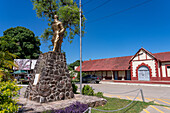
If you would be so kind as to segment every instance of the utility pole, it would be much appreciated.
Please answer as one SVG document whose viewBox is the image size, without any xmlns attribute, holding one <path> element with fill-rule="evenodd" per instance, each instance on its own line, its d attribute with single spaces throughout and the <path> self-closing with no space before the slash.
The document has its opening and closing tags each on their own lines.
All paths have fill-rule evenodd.
<svg viewBox="0 0 170 113">
<path fill-rule="evenodd" d="M 81 11 L 82 13 L 81 8 L 81 0 L 79 0 L 79 6 L 80 10 L 79 8 L 80 16 L 80 94 L 82 94 L 82 43 L 81 30 L 81 15 L 82 17 Z"/>
</svg>

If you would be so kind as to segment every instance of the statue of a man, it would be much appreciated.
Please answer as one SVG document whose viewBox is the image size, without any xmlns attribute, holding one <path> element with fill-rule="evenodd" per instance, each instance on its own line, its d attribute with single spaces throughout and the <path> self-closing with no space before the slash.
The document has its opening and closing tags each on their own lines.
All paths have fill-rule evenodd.
<svg viewBox="0 0 170 113">
<path fill-rule="evenodd" d="M 53 33 L 54 31 L 53 35 L 52 40 L 51 40 L 53 44 L 54 48 L 53 46 L 53 51 L 60 52 L 61 52 L 61 45 L 63 41 L 64 33 L 65 30 L 62 24 L 63 23 L 58 20 L 58 16 L 56 15 L 54 15 L 54 21 L 52 25 Z"/>
</svg>

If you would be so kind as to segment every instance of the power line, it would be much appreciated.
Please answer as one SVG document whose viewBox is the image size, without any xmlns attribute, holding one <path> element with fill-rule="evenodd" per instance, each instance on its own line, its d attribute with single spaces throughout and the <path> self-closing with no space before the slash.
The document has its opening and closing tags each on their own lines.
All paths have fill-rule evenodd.
<svg viewBox="0 0 170 113">
<path fill-rule="evenodd" d="M 87 1 L 81 5 L 83 6 L 87 4 L 93 0 L 89 0 Z"/>
<path fill-rule="evenodd" d="M 130 7 L 119 11 L 106 16 L 104 16 L 100 18 L 92 20 L 88 22 L 85 23 L 90 23 L 98 21 L 102 19 L 108 18 L 108 17 L 120 14 L 121 13 L 125 12 L 132 9 L 136 8 L 145 4 L 152 1 L 153 0 L 147 0 L 143 2 Z"/>
<path fill-rule="evenodd" d="M 102 4 L 94 8 L 87 12 L 85 13 L 87 14 L 91 12 L 100 7 L 101 7 L 111 1 L 112 0 L 108 0 L 106 1 Z"/>
</svg>

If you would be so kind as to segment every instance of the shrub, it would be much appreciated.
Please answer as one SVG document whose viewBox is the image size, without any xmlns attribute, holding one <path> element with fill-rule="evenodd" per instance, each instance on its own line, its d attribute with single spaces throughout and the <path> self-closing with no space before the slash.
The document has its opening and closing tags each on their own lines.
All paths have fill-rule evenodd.
<svg viewBox="0 0 170 113">
<path fill-rule="evenodd" d="M 19 108 L 17 104 L 15 103 L 17 103 L 15 99 L 12 98 L 15 96 L 17 96 L 18 92 L 19 89 L 20 91 L 20 88 L 16 85 L 16 81 L 9 81 L 11 80 L 6 81 L 2 81 L 0 76 L 0 112 L 3 113 L 12 113 L 17 112 Z"/>
<path fill-rule="evenodd" d="M 77 78 L 80 82 L 80 72 L 78 72 L 77 77 Z M 86 75 L 86 73 L 82 72 L 82 77 L 85 77 Z"/>
<path fill-rule="evenodd" d="M 103 92 L 97 92 L 95 95 L 95 96 L 103 98 Z"/>
<path fill-rule="evenodd" d="M 91 87 L 88 85 L 84 85 L 83 89 L 82 90 L 82 94 L 85 95 L 93 96 L 94 95 L 94 91 L 93 91 L 92 87 Z"/>
<path fill-rule="evenodd" d="M 77 93 L 78 86 L 74 85 L 76 84 L 72 82 L 73 93 L 77 94 L 75 93 Z"/>
<path fill-rule="evenodd" d="M 67 107 L 64 109 L 56 110 L 52 113 L 83 113 L 88 107 L 88 105 L 86 104 L 82 104 L 79 102 L 77 102 L 73 104 L 68 107 Z"/>
</svg>

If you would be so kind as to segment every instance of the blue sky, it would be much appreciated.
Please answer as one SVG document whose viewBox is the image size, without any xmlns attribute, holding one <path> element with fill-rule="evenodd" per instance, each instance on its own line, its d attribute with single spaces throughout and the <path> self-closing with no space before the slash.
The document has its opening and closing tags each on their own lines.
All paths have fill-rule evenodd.
<svg viewBox="0 0 170 113">
<path fill-rule="evenodd" d="M 145 1 L 147 0 L 111 0 L 106 4 L 99 8 L 87 14 L 87 12 L 101 4 L 107 0 L 91 0 L 89 3 L 83 6 L 83 10 L 85 15 L 87 19 L 86 28 L 86 33 L 82 40 L 82 56 L 83 60 L 96 59 L 116 57 L 133 55 L 142 47 L 153 53 L 170 51 L 170 0 L 153 0 L 143 5 L 116 15 L 94 22 L 96 21 L 90 23 L 90 21 L 115 13 Z M 5 30 L 11 27 L 22 26 L 27 28 L 33 31 L 36 36 L 40 36 L 47 27 L 47 22 L 42 20 L 41 18 L 36 17 L 36 13 L 30 0 L 0 0 L 0 36 L 2 36 Z M 70 45 L 66 38 L 63 43 L 62 48 L 66 53 L 67 63 L 71 63 L 80 58 L 79 55 L 79 38 L 77 35 Z M 43 41 L 40 48 L 43 53 L 49 51 L 47 46 L 51 44 L 50 41 L 45 43 Z M 82 4 L 84 3 L 90 0 L 82 0 Z"/>
</svg>

